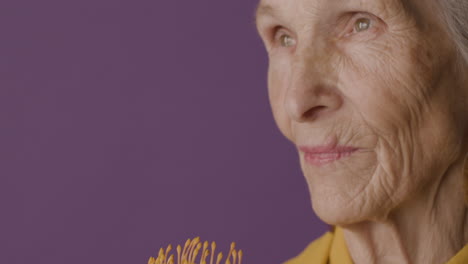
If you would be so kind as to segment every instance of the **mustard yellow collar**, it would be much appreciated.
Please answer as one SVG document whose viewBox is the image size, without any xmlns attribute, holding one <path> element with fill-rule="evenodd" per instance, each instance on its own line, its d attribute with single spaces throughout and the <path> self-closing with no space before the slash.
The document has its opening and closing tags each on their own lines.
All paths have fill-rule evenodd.
<svg viewBox="0 0 468 264">
<path fill-rule="evenodd" d="M 303 263 L 312 264 L 353 264 L 352 260 L 349 253 L 346 245 L 342 228 L 336 226 L 334 232 L 328 232 L 318 239 L 309 244 L 303 252 L 296 257 L 285 262 L 284 264 L 305 264 Z M 445 264 L 468 264 L 468 245 L 467 245 Z"/>
</svg>

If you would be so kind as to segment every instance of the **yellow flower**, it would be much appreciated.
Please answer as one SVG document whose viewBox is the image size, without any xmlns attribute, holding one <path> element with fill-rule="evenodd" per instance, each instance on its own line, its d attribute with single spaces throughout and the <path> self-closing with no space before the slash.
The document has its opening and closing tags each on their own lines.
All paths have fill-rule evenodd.
<svg viewBox="0 0 468 264">
<path fill-rule="evenodd" d="M 170 244 L 165 251 L 162 247 L 160 250 L 157 258 L 150 257 L 147 264 L 208 264 L 207 259 L 209 255 L 209 264 L 220 264 L 222 260 L 223 256 L 222 252 L 219 252 L 216 259 L 216 262 L 214 262 L 215 251 L 216 247 L 216 243 L 214 242 L 211 243 L 211 252 L 208 248 L 209 244 L 207 240 L 202 244 L 199 237 L 197 237 L 192 240 L 188 238 L 182 250 L 179 244 L 176 249 L 177 251 L 177 263 L 173 254 L 169 256 L 172 247 Z M 237 251 L 235 248 L 235 244 L 233 241 L 231 244 L 230 250 L 225 260 L 224 264 L 241 264 L 243 254 L 241 250 Z M 196 259 L 201 249 L 202 249 L 200 257 L 198 262 L 196 262 Z"/>
</svg>

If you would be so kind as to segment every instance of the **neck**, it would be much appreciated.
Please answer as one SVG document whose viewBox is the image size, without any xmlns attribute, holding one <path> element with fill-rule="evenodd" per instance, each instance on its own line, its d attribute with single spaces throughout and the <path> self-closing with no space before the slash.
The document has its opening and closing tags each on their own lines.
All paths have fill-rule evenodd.
<svg viewBox="0 0 468 264">
<path fill-rule="evenodd" d="M 429 189 L 423 190 L 419 196 L 403 204 L 383 219 L 362 222 L 355 224 L 343 226 L 345 237 L 349 251 L 355 263 L 402 264 L 444 264 L 468 243 L 468 212 L 465 203 L 463 186 L 464 182 L 463 161 L 455 164 Z"/>
</svg>

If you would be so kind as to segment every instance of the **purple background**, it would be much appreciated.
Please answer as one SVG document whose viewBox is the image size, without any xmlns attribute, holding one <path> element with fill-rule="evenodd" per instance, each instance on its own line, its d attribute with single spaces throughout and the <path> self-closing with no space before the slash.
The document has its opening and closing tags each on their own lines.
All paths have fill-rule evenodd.
<svg viewBox="0 0 468 264">
<path fill-rule="evenodd" d="M 305 180 L 302 175 L 294 146 L 281 135 L 274 122 L 268 102 L 266 82 L 267 56 L 254 29 L 253 16 L 256 1 L 184 0 L 41 0 L 2 0 L 0 4 L 0 253 L 0 264 L 37 263 L 114 263 L 131 264 L 146 263 L 149 256 L 156 255 L 159 247 L 184 242 L 188 237 L 200 236 L 204 240 L 215 240 L 224 252 L 232 240 L 245 251 L 244 264 L 279 263 L 296 255 L 311 241 L 328 229 L 312 212 Z"/>
</svg>

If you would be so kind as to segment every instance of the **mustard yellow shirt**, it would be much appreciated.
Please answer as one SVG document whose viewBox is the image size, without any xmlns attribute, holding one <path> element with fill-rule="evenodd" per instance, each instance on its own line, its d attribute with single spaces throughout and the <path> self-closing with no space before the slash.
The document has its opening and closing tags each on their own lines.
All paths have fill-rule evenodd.
<svg viewBox="0 0 468 264">
<path fill-rule="evenodd" d="M 344 240 L 343 230 L 337 226 L 334 232 L 328 232 L 318 239 L 309 244 L 303 252 L 296 257 L 285 262 L 284 264 L 353 264 L 353 263 Z M 468 264 L 468 245 L 467 245 L 445 264 Z"/>
</svg>

